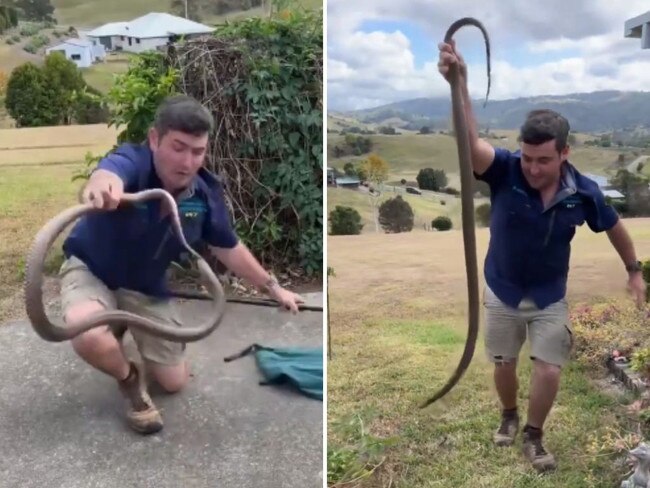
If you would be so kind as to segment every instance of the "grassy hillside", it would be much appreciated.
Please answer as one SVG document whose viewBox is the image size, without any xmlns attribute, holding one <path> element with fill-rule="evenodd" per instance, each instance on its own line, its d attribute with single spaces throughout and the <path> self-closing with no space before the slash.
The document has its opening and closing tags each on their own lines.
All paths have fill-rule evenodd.
<svg viewBox="0 0 650 488">
<path fill-rule="evenodd" d="M 328 459 L 329 472 L 339 473 L 355 461 L 369 470 L 378 467 L 370 477 L 348 485 L 360 488 L 388 487 L 436 487 L 601 488 L 619 486 L 627 471 L 624 448 L 637 444 L 626 439 L 640 427 L 628 420 L 618 392 L 601 370 L 585 370 L 572 361 L 563 374 L 559 395 L 547 423 L 546 447 L 558 457 L 559 469 L 545 476 L 537 476 L 521 454 L 521 439 L 511 448 L 494 449 L 491 438 L 498 424 L 498 405 L 492 379 L 493 370 L 484 353 L 482 327 L 470 369 L 450 394 L 425 410 L 417 405 L 445 383 L 458 363 L 467 333 L 467 291 L 461 231 L 436 233 L 415 232 L 402 234 L 328 237 L 328 264 L 335 270 L 329 286 L 332 350 L 332 359 L 328 364 L 328 449 L 333 455 Z M 605 235 L 592 233 L 583 225 L 574 239 L 568 297 L 572 309 L 580 302 L 621 299 L 620 309 L 630 310 L 634 307 L 625 292 L 626 274 L 617 255 Z M 650 256 L 650 219 L 625 220 L 641 259 Z M 530 377 L 529 344 L 521 353 L 519 402 L 525 419 Z M 477 230 L 477 256 L 482 266 L 489 238 L 487 229 Z M 612 447 L 621 440 L 624 446 Z"/>
<path fill-rule="evenodd" d="M 450 173 L 458 173 L 458 162 L 456 142 L 452 136 L 439 134 L 423 135 L 411 133 L 399 135 L 368 135 L 373 144 L 373 151 L 386 160 L 390 167 L 391 178 L 413 178 L 421 168 L 430 167 L 442 169 Z M 579 133 L 577 146 L 573 149 L 569 159 L 580 171 L 606 174 L 609 166 L 617 160 L 619 154 L 625 154 L 627 163 L 635 158 L 630 148 L 607 148 L 587 146 L 579 144 L 590 137 Z M 328 165 L 342 169 L 346 162 L 364 160 L 367 156 L 347 156 L 340 158 L 333 158 L 333 147 L 338 144 L 342 146 L 344 136 L 337 134 L 328 134 Z M 507 139 L 491 139 L 490 142 L 497 147 L 504 147 L 512 150 L 517 148 L 517 131 L 495 131 L 495 134 L 507 136 Z"/>
<path fill-rule="evenodd" d="M 450 196 L 440 196 L 428 194 L 420 196 L 400 192 L 401 197 L 410 204 L 414 214 L 414 229 L 422 229 L 425 222 L 428 226 L 434 218 L 442 215 L 447 216 L 452 220 L 453 228 L 461 228 L 461 204 L 460 199 Z M 337 205 L 353 207 L 360 213 L 364 226 L 361 233 L 374 233 L 375 229 L 373 217 L 373 207 L 368 193 L 340 188 L 328 188 L 327 195 L 328 215 Z M 398 194 L 388 190 L 380 197 L 381 201 L 394 197 Z M 488 199 L 475 199 L 475 206 L 479 205 Z M 441 201 L 445 202 L 444 206 Z"/>
<path fill-rule="evenodd" d="M 52 0 L 55 10 L 55 14 L 60 24 L 91 27 L 114 21 L 126 21 L 151 12 L 170 12 L 171 0 L 115 0 L 108 2 L 101 0 Z M 260 16 L 263 12 L 261 8 L 256 8 L 245 11 L 235 12 L 222 16 L 213 16 L 207 17 L 201 21 L 209 24 L 221 22 L 226 19 L 234 19 L 240 17 Z M 323 1 L 313 0 L 297 0 L 297 3 L 311 9 L 322 8 Z"/>
</svg>

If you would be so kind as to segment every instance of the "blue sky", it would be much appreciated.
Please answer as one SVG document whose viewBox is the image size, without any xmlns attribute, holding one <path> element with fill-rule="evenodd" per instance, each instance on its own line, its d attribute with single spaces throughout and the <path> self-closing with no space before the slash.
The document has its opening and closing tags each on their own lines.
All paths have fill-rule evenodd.
<svg viewBox="0 0 650 488">
<path fill-rule="evenodd" d="M 552 95 L 608 89 L 650 90 L 650 50 L 641 50 L 639 40 L 623 38 L 623 25 L 626 20 L 650 10 L 648 0 L 631 0 L 615 5 L 610 0 L 546 0 L 545 8 L 533 13 L 529 3 L 513 0 L 392 0 L 328 0 L 328 67 L 328 107 L 334 110 L 346 110 L 376 106 L 395 101 L 425 96 L 448 96 L 448 87 L 437 71 L 438 45 L 451 21 L 470 15 L 482 21 L 489 33 L 492 49 L 492 100 L 527 96 Z M 473 96 L 483 97 L 486 85 L 485 48 L 480 30 L 467 26 L 454 36 L 470 70 L 469 90 Z"/>
<path fill-rule="evenodd" d="M 411 50 L 415 57 L 415 68 L 422 68 L 426 62 L 436 61 L 438 41 L 432 38 L 424 29 L 414 22 L 399 20 L 390 21 L 382 20 L 363 20 L 357 31 L 368 33 L 375 32 L 394 32 L 399 31 L 410 40 Z M 538 52 L 532 53 L 522 44 L 512 46 L 505 52 L 503 58 L 515 67 L 535 66 L 543 63 L 580 55 L 580 50 L 576 48 L 570 49 L 563 49 L 551 52 Z M 471 63 L 479 63 L 484 62 L 486 53 L 483 43 L 479 46 L 473 44 L 463 51 L 466 62 Z M 480 32 L 473 32 L 473 39 L 481 41 Z"/>
</svg>

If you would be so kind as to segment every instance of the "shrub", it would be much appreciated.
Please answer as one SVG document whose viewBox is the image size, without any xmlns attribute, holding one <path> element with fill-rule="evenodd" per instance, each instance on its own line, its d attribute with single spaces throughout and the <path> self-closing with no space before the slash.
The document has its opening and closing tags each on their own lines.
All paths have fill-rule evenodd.
<svg viewBox="0 0 650 488">
<path fill-rule="evenodd" d="M 480 205 L 475 209 L 475 216 L 477 223 L 481 226 L 485 227 L 489 227 L 490 223 L 491 211 L 491 207 L 490 203 L 484 203 Z"/>
<path fill-rule="evenodd" d="M 359 235 L 364 225 L 361 222 L 361 217 L 357 210 L 351 207 L 337 205 L 334 210 L 330 212 L 329 217 L 330 224 L 331 226 L 330 235 Z"/>
<path fill-rule="evenodd" d="M 25 22 L 21 27 L 19 32 L 21 36 L 29 37 L 34 35 L 38 33 L 42 29 L 42 25 L 39 23 Z"/>
<path fill-rule="evenodd" d="M 650 330 L 647 326 L 648 312 L 639 313 L 634 304 L 627 300 L 623 302 L 611 301 L 594 305 L 575 306 L 569 315 L 573 330 L 575 343 L 573 353 L 580 364 L 592 369 L 603 369 L 606 360 L 612 356 L 615 350 L 621 356 L 632 359 L 635 354 L 650 346 Z M 635 367 L 641 368 L 641 357 L 637 356 Z"/>
<path fill-rule="evenodd" d="M 450 187 L 446 187 L 441 190 L 445 193 L 456 196 L 460 195 L 460 191 L 454 188 Z"/>
<path fill-rule="evenodd" d="M 432 228 L 434 228 L 439 231 L 446 231 L 452 229 L 452 222 L 450 218 L 446 216 L 437 216 L 431 223 Z"/>
<path fill-rule="evenodd" d="M 412 230 L 414 222 L 414 214 L 410 204 L 399 195 L 395 197 L 387 200 L 382 203 L 379 208 L 379 223 L 386 233 L 394 233 L 407 232 Z"/>
<path fill-rule="evenodd" d="M 419 172 L 416 178 L 418 185 L 420 189 L 438 191 L 447 185 L 447 176 L 443 170 L 430 168 L 422 168 Z"/>
</svg>

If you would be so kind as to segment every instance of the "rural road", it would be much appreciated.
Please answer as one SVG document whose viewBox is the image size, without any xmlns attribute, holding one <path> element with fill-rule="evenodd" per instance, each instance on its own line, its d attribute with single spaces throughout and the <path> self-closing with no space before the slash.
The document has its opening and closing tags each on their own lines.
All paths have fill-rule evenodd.
<svg viewBox="0 0 650 488">
<path fill-rule="evenodd" d="M 114 381 L 89 367 L 76 356 L 68 343 L 49 343 L 38 338 L 26 321 L 13 322 L 0 327 L 0 369 L 2 376 L 0 383 L 0 488 L 122 488 L 133 487 L 180 488 L 226 487 L 249 488 L 306 488 L 322 486 L 323 466 L 323 403 L 277 386 L 258 386 L 260 377 L 252 355 L 225 364 L 224 357 L 238 352 L 253 343 L 274 346 L 322 346 L 322 313 L 307 311 L 295 315 L 273 308 L 231 303 L 220 327 L 204 341 L 187 345 L 193 376 L 187 389 L 174 396 L 153 393 L 153 397 L 162 412 L 166 428 L 154 436 L 143 437 L 129 430 L 123 420 L 123 404 Z M 184 313 L 199 320 L 207 305 L 204 301 L 183 302 Z M 323 305 L 322 293 L 306 294 L 307 304 Z"/>
</svg>

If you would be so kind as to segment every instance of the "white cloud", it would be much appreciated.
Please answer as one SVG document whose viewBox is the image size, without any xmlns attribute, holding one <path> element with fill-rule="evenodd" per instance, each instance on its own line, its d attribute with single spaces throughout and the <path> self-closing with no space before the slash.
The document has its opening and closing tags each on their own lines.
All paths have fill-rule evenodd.
<svg viewBox="0 0 650 488">
<path fill-rule="evenodd" d="M 650 10 L 647 0 L 629 0 L 623 3 L 606 0 L 550 0 L 533 12 L 529 4 L 519 1 L 475 0 L 405 0 L 399 3 L 392 0 L 328 0 L 328 100 L 331 109 L 357 109 L 416 97 L 449 96 L 449 86 L 437 72 L 437 52 L 431 53 L 431 61 L 420 68 L 416 67 L 410 40 L 402 32 L 360 32 L 357 27 L 365 20 L 409 21 L 421 25 L 435 42 L 442 38 L 448 26 L 459 17 L 472 16 L 482 20 L 489 32 L 492 50 L 492 86 L 490 98 L 497 99 L 548 94 L 564 94 L 605 89 L 646 90 L 650 87 L 650 50 L 641 50 L 639 40 L 623 38 L 624 21 Z M 532 55 L 558 56 L 555 61 L 526 67 L 517 66 L 508 58 L 510 46 L 524 46 Z M 477 98 L 484 98 L 487 83 L 485 62 L 481 58 L 480 63 L 468 66 L 470 94 Z M 469 27 L 455 35 L 459 45 L 474 45 L 482 39 L 475 28 Z M 565 52 L 572 52 L 571 57 L 561 58 Z"/>
</svg>

